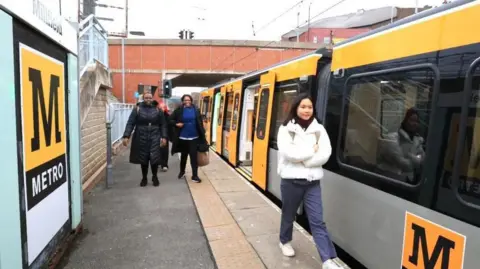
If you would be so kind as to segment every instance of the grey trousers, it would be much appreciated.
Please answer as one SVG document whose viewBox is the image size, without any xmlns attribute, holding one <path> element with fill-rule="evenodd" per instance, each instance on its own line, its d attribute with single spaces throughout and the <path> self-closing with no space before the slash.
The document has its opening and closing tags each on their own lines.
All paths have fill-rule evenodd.
<svg viewBox="0 0 480 269">
<path fill-rule="evenodd" d="M 313 238 L 322 261 L 338 257 L 336 251 L 328 233 L 326 225 L 323 219 L 323 213 L 321 187 L 319 181 L 310 182 L 305 180 L 291 179 L 281 179 L 282 211 L 280 233 L 280 242 L 283 244 L 290 242 L 292 239 L 293 225 L 296 215 L 297 210 L 303 200 Z"/>
</svg>

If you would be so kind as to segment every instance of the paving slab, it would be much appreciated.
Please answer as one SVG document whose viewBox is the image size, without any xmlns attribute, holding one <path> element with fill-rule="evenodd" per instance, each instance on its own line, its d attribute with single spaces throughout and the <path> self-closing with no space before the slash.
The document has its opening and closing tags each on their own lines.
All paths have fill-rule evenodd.
<svg viewBox="0 0 480 269">
<path fill-rule="evenodd" d="M 297 224 L 295 225 L 292 244 L 296 250 L 297 256 L 290 258 L 284 257 L 279 248 L 280 209 L 269 200 L 216 154 L 211 151 L 209 166 L 199 168 L 199 176 L 204 180 L 200 184 L 189 181 L 189 186 L 203 224 L 216 261 L 219 269 L 269 268 L 267 269 L 287 268 L 304 269 L 321 268 L 321 262 L 311 237 L 306 231 Z"/>
<path fill-rule="evenodd" d="M 176 179 L 179 170 L 179 159 L 173 156 L 169 161 L 170 170 L 165 173 L 159 172 L 161 186 L 153 187 L 149 176 L 149 185 L 144 188 L 139 187 L 141 174 L 139 165 L 128 164 L 129 151 L 124 151 L 118 158 L 114 166 L 113 173 L 114 183 L 110 189 L 105 189 L 102 183 L 84 197 L 84 234 L 76 240 L 69 256 L 65 258 L 60 268 L 71 269 L 205 269 L 217 268 L 188 187 L 185 181 Z"/>
</svg>

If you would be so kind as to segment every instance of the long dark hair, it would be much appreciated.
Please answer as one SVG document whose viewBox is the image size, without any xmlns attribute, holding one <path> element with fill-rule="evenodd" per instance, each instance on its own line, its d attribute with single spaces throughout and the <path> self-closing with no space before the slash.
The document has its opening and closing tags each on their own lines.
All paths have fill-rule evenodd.
<svg viewBox="0 0 480 269">
<path fill-rule="evenodd" d="M 191 102 L 192 102 L 193 105 L 193 97 L 189 94 L 184 94 L 181 98 L 182 104 L 184 100 L 186 97 L 189 97 Z"/>
<path fill-rule="evenodd" d="M 282 125 L 285 126 L 292 120 L 296 120 L 298 119 L 297 112 L 299 106 L 302 100 L 307 99 L 309 99 L 312 103 L 313 108 L 313 112 L 312 117 L 318 121 L 319 123 L 320 121 L 316 118 L 317 112 L 316 114 L 315 104 L 312 97 L 307 93 L 300 93 L 294 100 L 290 108 L 289 114 L 288 115 L 284 121 Z"/>
</svg>

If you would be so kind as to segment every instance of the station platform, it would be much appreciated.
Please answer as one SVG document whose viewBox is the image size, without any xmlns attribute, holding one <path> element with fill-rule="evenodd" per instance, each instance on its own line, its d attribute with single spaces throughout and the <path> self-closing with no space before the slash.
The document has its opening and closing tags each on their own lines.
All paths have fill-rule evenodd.
<svg viewBox="0 0 480 269">
<path fill-rule="evenodd" d="M 114 183 L 109 190 L 101 183 L 84 197 L 84 234 L 76 240 L 69 254 L 64 259 L 59 268 L 72 269 L 84 269 L 137 268 L 152 269 L 163 268 L 222 269 L 293 268 L 298 269 L 321 268 L 321 262 L 311 236 L 296 223 L 292 243 L 297 255 L 293 258 L 283 257 L 278 245 L 278 234 L 280 223 L 280 209 L 268 199 L 214 153 L 210 151 L 210 164 L 199 169 L 201 184 L 190 181 L 189 163 L 187 163 L 187 181 L 177 179 L 179 168 L 178 156 L 170 156 L 168 173 L 159 173 L 160 187 L 152 187 L 151 180 L 146 188 L 139 187 L 141 175 L 139 166 L 128 163 L 129 151 L 124 151 L 116 160 L 113 171 Z"/>
</svg>

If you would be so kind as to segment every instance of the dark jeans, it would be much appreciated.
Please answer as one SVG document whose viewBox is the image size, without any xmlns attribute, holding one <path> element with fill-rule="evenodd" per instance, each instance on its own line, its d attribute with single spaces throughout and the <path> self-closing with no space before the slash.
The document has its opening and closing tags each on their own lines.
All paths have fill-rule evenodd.
<svg viewBox="0 0 480 269">
<path fill-rule="evenodd" d="M 198 139 L 190 140 L 185 140 L 179 139 L 179 145 L 181 150 L 180 171 L 181 173 L 185 173 L 186 164 L 188 155 L 190 157 L 190 161 L 192 172 L 192 177 L 197 179 L 198 175 L 197 150 Z"/>
<path fill-rule="evenodd" d="M 318 181 L 309 182 L 305 180 L 283 179 L 281 181 L 282 211 L 280 233 L 280 240 L 282 244 L 288 243 L 292 240 L 293 224 L 295 220 L 297 210 L 303 200 L 313 238 L 320 256 L 323 261 L 337 257 L 336 251 L 327 231 L 326 225 L 323 219 L 323 215 L 322 198 L 320 182 Z"/>
<path fill-rule="evenodd" d="M 163 167 L 168 167 L 169 151 L 169 143 L 167 139 L 167 142 L 165 146 L 160 148 L 160 158 L 161 158 L 160 162 L 160 166 Z"/>
</svg>

